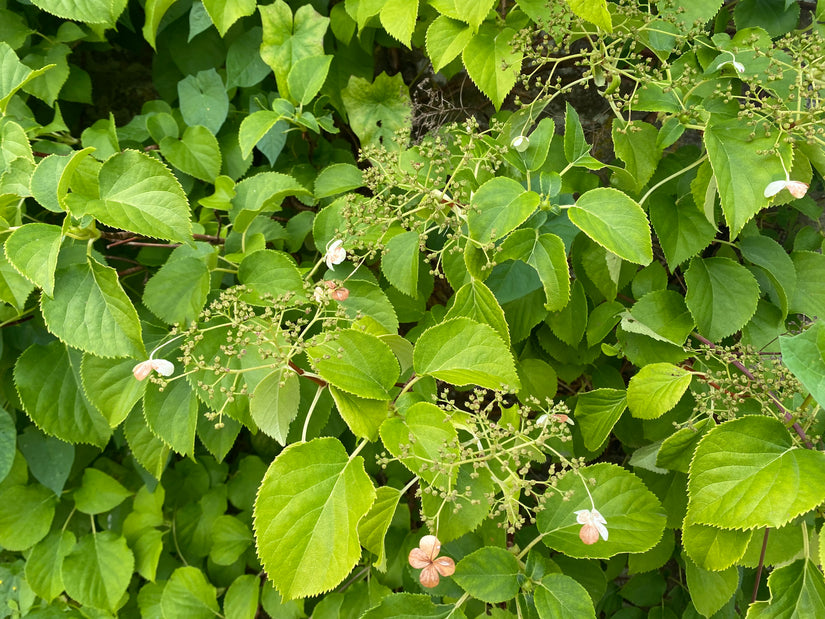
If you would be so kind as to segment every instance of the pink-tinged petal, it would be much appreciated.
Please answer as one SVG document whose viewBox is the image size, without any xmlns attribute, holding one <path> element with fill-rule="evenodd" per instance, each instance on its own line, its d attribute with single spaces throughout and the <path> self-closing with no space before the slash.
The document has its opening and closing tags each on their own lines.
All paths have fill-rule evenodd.
<svg viewBox="0 0 825 619">
<path fill-rule="evenodd" d="M 590 510 L 579 510 L 574 512 L 577 517 L 577 523 L 584 525 L 588 525 L 592 523 Z"/>
<path fill-rule="evenodd" d="M 587 545 L 591 545 L 596 543 L 599 538 L 599 532 L 595 525 L 586 524 L 581 527 L 579 534 L 580 539 Z"/>
<path fill-rule="evenodd" d="M 809 185 L 803 182 L 799 181 L 786 181 L 786 187 L 793 197 L 798 199 L 803 197 L 807 192 Z"/>
<path fill-rule="evenodd" d="M 409 554 L 408 561 L 411 566 L 416 569 L 423 569 L 430 565 L 432 562 L 429 556 L 424 551 L 419 548 L 413 548 Z"/>
<path fill-rule="evenodd" d="M 153 370 L 152 360 L 148 360 L 137 364 L 133 368 L 133 375 L 137 380 L 142 381 L 146 379 Z"/>
<path fill-rule="evenodd" d="M 342 302 L 348 299 L 350 293 L 348 289 L 343 287 L 339 287 L 332 291 L 331 295 L 333 299 L 339 302 Z"/>
<path fill-rule="evenodd" d="M 424 535 L 419 542 L 419 547 L 423 553 L 427 556 L 431 563 L 438 555 L 441 548 L 441 544 L 437 537 L 433 535 Z"/>
<path fill-rule="evenodd" d="M 770 197 L 774 196 L 780 192 L 781 190 L 785 188 L 788 181 L 773 181 L 767 185 L 764 191 L 764 197 Z"/>
<path fill-rule="evenodd" d="M 175 372 L 174 364 L 164 359 L 156 359 L 152 360 L 151 359 L 152 367 L 160 375 L 165 377 L 170 376 Z"/>
<path fill-rule="evenodd" d="M 441 576 L 448 577 L 452 575 L 455 571 L 455 563 L 453 559 L 448 557 L 437 557 L 433 563 L 436 569 Z"/>
<path fill-rule="evenodd" d="M 434 564 L 430 564 L 421 571 L 419 578 L 421 585 L 427 588 L 433 588 L 439 584 L 439 574 Z"/>
<path fill-rule="evenodd" d="M 608 541 L 608 530 L 602 522 L 597 521 L 595 524 L 596 529 L 603 540 Z"/>
</svg>

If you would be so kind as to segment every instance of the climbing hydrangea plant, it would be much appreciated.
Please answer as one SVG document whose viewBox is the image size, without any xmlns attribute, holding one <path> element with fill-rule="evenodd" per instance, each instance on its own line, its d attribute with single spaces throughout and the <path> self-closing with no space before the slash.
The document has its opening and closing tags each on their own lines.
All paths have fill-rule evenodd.
<svg viewBox="0 0 825 619">
<path fill-rule="evenodd" d="M 825 613 L 823 521 L 825 453 L 825 311 L 823 237 L 825 150 L 824 4 L 791 0 L 473 0 L 220 1 L 216 0 L 0 0 L 0 359 L 0 617 L 451 617 L 815 617 Z"/>
</svg>

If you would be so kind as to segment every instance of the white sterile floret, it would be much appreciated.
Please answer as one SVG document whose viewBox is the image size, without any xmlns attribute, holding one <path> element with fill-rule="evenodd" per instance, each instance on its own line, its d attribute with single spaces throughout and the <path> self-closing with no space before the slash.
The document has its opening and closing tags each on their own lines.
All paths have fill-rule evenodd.
<svg viewBox="0 0 825 619">
<path fill-rule="evenodd" d="M 604 541 L 608 541 L 608 531 L 605 525 L 607 524 L 605 519 L 596 508 L 590 510 L 579 510 L 574 512 L 577 517 L 577 522 L 582 525 L 579 535 L 584 543 L 590 545 L 597 542 L 600 535 Z"/>
<path fill-rule="evenodd" d="M 511 142 L 511 147 L 518 152 L 524 152 L 529 146 L 529 138 L 523 135 L 517 135 Z"/>
<path fill-rule="evenodd" d="M 793 181 L 786 177 L 786 180 L 774 181 L 768 184 L 764 191 L 764 195 L 766 198 L 774 196 L 784 189 L 786 189 L 790 192 L 792 196 L 798 199 L 803 197 L 806 193 L 810 185 L 800 181 Z"/>
<path fill-rule="evenodd" d="M 343 262 L 346 258 L 346 251 L 343 247 L 343 241 L 340 238 L 327 244 L 324 260 L 329 269 L 334 270 L 334 266 Z"/>
</svg>

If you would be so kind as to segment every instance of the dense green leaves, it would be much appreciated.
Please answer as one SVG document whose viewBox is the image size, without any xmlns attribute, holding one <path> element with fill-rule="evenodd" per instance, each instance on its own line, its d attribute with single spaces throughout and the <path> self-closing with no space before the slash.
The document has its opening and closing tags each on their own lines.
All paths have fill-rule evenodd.
<svg viewBox="0 0 825 619">
<path fill-rule="evenodd" d="M 506 601 L 513 598 L 519 589 L 519 566 L 518 561 L 513 554 L 502 548 L 486 547 L 468 555 L 458 562 L 454 576 L 455 581 L 466 591 L 476 598 L 489 603 L 497 603 Z"/>
<path fill-rule="evenodd" d="M 361 553 L 357 528 L 358 521 L 367 513 L 375 498 L 375 491 L 363 468 L 362 457 L 349 458 L 337 439 L 323 438 L 287 447 L 270 466 L 262 483 L 255 505 L 255 528 L 259 555 L 267 572 L 284 599 L 323 593 L 340 583 L 356 563 Z"/>
</svg>

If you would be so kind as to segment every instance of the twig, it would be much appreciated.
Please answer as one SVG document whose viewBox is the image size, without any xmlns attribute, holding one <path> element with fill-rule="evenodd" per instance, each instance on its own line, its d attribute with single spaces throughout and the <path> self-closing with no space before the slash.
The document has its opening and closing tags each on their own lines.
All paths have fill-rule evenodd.
<svg viewBox="0 0 825 619">
<path fill-rule="evenodd" d="M 766 549 L 768 541 L 770 528 L 766 527 L 760 556 L 755 579 L 751 602 L 752 603 L 756 601 L 759 586 L 766 553 Z"/>
</svg>

